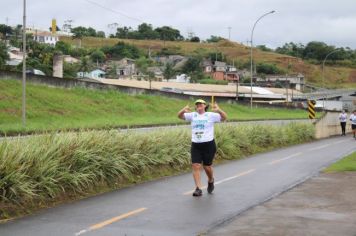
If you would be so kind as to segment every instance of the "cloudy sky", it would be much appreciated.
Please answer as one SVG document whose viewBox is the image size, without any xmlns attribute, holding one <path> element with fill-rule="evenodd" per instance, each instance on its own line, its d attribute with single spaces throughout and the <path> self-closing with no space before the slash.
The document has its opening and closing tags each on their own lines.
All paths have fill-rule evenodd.
<svg viewBox="0 0 356 236">
<path fill-rule="evenodd" d="M 41 28 L 48 28 L 52 18 L 56 18 L 60 28 L 66 20 L 73 19 L 73 26 L 91 26 L 99 30 L 110 31 L 108 24 L 117 23 L 121 26 L 130 26 L 135 28 L 139 24 L 146 22 L 151 24 L 155 27 L 167 25 L 180 29 L 182 35 L 187 36 L 188 32 L 193 32 L 202 39 L 206 39 L 211 35 L 217 35 L 228 38 L 228 27 L 231 27 L 231 40 L 245 43 L 249 40 L 253 24 L 261 15 L 272 10 L 277 12 L 265 17 L 257 24 L 254 35 L 254 44 L 263 44 L 274 48 L 291 41 L 305 44 L 310 41 L 322 41 L 337 46 L 350 47 L 356 50 L 356 0 L 350 0 L 174 0 L 60 0 L 27 0 L 27 12 L 29 25 Z M 0 23 L 9 23 L 10 25 L 21 24 L 22 18 L 22 0 L 0 0 Z"/>
</svg>

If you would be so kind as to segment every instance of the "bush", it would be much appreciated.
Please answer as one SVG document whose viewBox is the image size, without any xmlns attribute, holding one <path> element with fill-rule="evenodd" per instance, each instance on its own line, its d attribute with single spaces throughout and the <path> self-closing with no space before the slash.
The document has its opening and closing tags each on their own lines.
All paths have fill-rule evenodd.
<svg viewBox="0 0 356 236">
<path fill-rule="evenodd" d="M 256 68 L 257 72 L 257 73 L 262 74 L 284 74 L 285 72 L 285 71 L 281 69 L 274 64 L 264 63 L 258 63 Z"/>
<path fill-rule="evenodd" d="M 205 84 L 209 84 L 224 85 L 228 85 L 228 81 L 220 80 L 215 80 L 210 78 L 206 78 L 198 81 L 200 82 L 198 83 Z"/>
<path fill-rule="evenodd" d="M 190 166 L 190 131 L 186 129 L 144 133 L 136 132 L 103 131 L 41 135 L 41 136 L 13 139 L 6 139 L 0 142 L 0 202 L 2 206 L 0 212 L 0 219 L 8 217 L 10 213 L 15 210 L 39 207 L 61 197 L 70 195 L 81 196 L 94 191 L 103 186 L 114 187 L 140 182 L 156 177 L 187 170 Z M 218 148 L 217 159 L 240 159 L 254 153 L 279 147 L 308 141 L 313 139 L 314 130 L 312 124 L 292 124 L 280 127 L 256 125 L 246 126 L 226 125 L 216 127 L 216 141 Z"/>
</svg>

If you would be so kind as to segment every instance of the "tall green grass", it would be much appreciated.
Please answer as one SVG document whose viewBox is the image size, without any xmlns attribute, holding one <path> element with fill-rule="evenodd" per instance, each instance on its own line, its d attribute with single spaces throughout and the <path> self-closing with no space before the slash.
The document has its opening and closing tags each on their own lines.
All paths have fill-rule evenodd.
<svg viewBox="0 0 356 236">
<path fill-rule="evenodd" d="M 8 139 L 0 141 L 0 218 L 6 218 L 19 211 L 47 205 L 68 195 L 77 198 L 97 191 L 145 181 L 153 178 L 187 170 L 190 166 L 190 131 L 186 129 L 178 129 L 176 130 L 163 130 L 145 133 L 135 132 L 103 131 L 94 132 L 94 131 L 75 133 L 50 134 L 28 138 Z M 246 126 L 236 126 L 228 125 L 218 126 L 216 130 L 216 140 L 218 148 L 217 159 L 222 160 L 239 159 L 254 153 L 288 145 L 309 141 L 314 138 L 314 129 L 312 125 L 293 123 L 285 126 L 264 126 L 260 125 Z"/>
</svg>

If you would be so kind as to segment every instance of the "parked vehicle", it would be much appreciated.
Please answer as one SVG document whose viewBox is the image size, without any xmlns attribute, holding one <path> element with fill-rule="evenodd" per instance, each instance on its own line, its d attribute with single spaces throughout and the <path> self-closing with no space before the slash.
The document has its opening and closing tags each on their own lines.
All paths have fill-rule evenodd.
<svg viewBox="0 0 356 236">
<path fill-rule="evenodd" d="M 159 90 L 162 91 L 175 93 L 179 93 L 182 94 L 183 92 L 183 90 L 176 88 L 167 87 L 163 87 Z"/>
<path fill-rule="evenodd" d="M 28 69 L 27 71 L 26 69 L 26 74 L 31 75 L 40 75 L 45 76 L 46 74 L 40 70 L 36 69 Z"/>
</svg>

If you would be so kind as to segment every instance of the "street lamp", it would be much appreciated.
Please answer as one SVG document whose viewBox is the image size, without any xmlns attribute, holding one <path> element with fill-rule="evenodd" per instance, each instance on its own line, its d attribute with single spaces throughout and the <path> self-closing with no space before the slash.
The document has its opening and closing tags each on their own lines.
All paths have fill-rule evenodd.
<svg viewBox="0 0 356 236">
<path fill-rule="evenodd" d="M 325 63 L 328 57 L 333 54 L 339 51 L 341 49 L 336 49 L 332 51 L 326 55 L 323 61 L 322 68 L 322 86 L 324 90 L 326 90 L 325 85 L 325 78 L 324 71 Z M 325 100 L 327 95 L 326 92 L 325 92 L 323 100 L 323 110 L 325 110 Z"/>
<path fill-rule="evenodd" d="M 252 96 L 252 91 L 253 73 L 253 35 L 256 24 L 264 17 L 275 12 L 274 10 L 264 14 L 257 19 L 253 26 L 251 33 L 251 45 L 250 52 L 251 58 L 250 56 L 251 66 L 251 71 L 250 88 L 250 106 L 252 110 L 253 97 Z"/>
<path fill-rule="evenodd" d="M 22 124 L 25 128 L 26 124 L 26 0 L 23 0 L 23 59 L 22 78 Z"/>
</svg>

